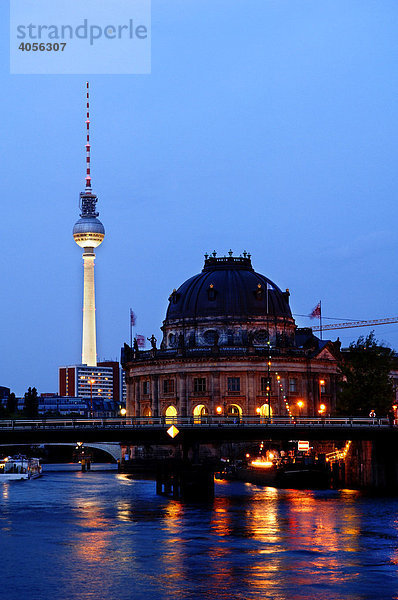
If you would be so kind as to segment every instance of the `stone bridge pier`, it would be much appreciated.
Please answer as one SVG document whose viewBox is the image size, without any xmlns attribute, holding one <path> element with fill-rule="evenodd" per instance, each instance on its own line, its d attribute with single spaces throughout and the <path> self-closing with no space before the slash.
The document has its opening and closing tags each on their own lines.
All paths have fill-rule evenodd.
<svg viewBox="0 0 398 600">
<path fill-rule="evenodd" d="M 220 444 L 191 442 L 171 444 L 165 446 L 149 445 L 148 444 L 139 446 L 122 444 L 122 459 L 119 470 L 124 473 L 141 473 L 152 474 L 156 479 L 156 493 L 162 495 L 187 500 L 206 500 L 214 497 L 214 472 L 219 467 Z"/>
<path fill-rule="evenodd" d="M 398 492 L 398 445 L 395 439 L 387 438 L 388 439 L 366 440 L 361 440 L 353 441 L 347 454 L 344 461 L 344 468 L 345 474 L 343 484 L 348 488 L 360 488 L 378 491 L 379 492 Z"/>
</svg>

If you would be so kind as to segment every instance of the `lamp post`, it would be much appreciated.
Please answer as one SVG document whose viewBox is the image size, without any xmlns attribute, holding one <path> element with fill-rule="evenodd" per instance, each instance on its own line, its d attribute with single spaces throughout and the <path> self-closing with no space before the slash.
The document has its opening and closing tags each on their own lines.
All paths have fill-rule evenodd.
<svg viewBox="0 0 398 600">
<path fill-rule="evenodd" d="M 91 418 L 93 418 L 93 404 L 92 389 L 93 385 L 95 382 L 94 378 L 89 380 L 90 386 L 90 400 L 91 414 Z"/>
<path fill-rule="evenodd" d="M 319 406 L 321 406 L 322 402 L 322 387 L 325 386 L 325 380 L 323 379 L 319 379 Z"/>
<path fill-rule="evenodd" d="M 267 415 L 266 415 L 269 419 L 271 416 L 270 397 L 271 377 L 270 373 L 271 361 L 271 356 L 270 341 L 267 342 L 268 350 L 267 372 L 266 389 L 266 402 L 268 406 Z M 268 314 L 267 317 L 268 319 Z"/>
<path fill-rule="evenodd" d="M 301 417 L 301 410 L 304 405 L 304 402 L 301 400 L 300 399 L 297 403 L 297 405 L 299 409 L 299 417 Z"/>
</svg>

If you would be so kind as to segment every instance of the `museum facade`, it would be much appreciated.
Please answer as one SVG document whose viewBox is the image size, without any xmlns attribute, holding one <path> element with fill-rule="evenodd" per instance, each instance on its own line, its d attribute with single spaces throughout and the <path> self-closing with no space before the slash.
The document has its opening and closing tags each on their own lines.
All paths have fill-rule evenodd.
<svg viewBox="0 0 398 600">
<path fill-rule="evenodd" d="M 122 365 L 125 370 L 127 391 L 126 407 L 128 416 L 184 416 L 225 415 L 239 417 L 246 415 L 307 416 L 333 413 L 336 405 L 337 369 L 340 343 L 317 338 L 310 328 L 298 329 L 292 315 L 289 303 L 289 290 L 283 291 L 267 277 L 254 271 L 249 253 L 235 258 L 230 251 L 228 256 L 206 255 L 202 272 L 190 278 L 171 293 L 165 320 L 161 328 L 163 336 L 159 349 L 152 335 L 152 350 L 140 351 L 136 343 L 132 348 L 126 344 L 122 350 Z"/>
</svg>

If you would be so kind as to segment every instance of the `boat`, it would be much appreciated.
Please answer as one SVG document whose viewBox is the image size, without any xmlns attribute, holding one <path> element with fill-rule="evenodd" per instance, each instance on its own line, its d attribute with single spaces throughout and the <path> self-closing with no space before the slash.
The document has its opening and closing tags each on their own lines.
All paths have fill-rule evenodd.
<svg viewBox="0 0 398 600">
<path fill-rule="evenodd" d="M 234 461 L 222 460 L 224 467 L 221 471 L 215 473 L 215 478 L 228 480 L 241 481 L 258 485 L 273 486 L 280 488 L 309 489 L 326 489 L 330 487 L 330 470 L 328 464 L 323 461 L 307 456 L 290 456 L 281 458 L 275 450 L 267 453 L 267 457 L 261 456 L 247 462 L 240 460 Z"/>
<path fill-rule="evenodd" d="M 271 486 L 276 483 L 278 472 L 277 464 L 271 460 L 267 460 L 262 457 L 258 457 L 249 463 L 241 460 L 232 461 L 221 459 L 221 462 L 225 464 L 222 469 L 215 473 L 215 478 L 219 480 L 242 481 L 259 485 L 267 485 Z"/>
<path fill-rule="evenodd" d="M 0 460 L 0 482 L 5 482 L 23 480 L 34 479 L 42 475 L 42 467 L 38 458 L 27 458 L 22 456 L 12 457 L 8 456 Z"/>
</svg>

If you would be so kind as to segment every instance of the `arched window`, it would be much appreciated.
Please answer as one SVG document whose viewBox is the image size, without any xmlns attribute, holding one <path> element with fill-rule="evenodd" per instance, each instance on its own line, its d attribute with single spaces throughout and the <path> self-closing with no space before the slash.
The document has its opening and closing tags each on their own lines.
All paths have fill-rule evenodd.
<svg viewBox="0 0 398 600">
<path fill-rule="evenodd" d="M 169 405 L 165 410 L 166 424 L 175 422 L 177 415 L 177 410 L 174 405 Z"/>
<path fill-rule="evenodd" d="M 217 292 L 214 287 L 214 284 L 211 283 L 207 291 L 209 301 L 213 301 L 216 299 L 217 293 Z"/>
<path fill-rule="evenodd" d="M 194 422 L 198 423 L 202 422 L 202 418 L 208 416 L 209 414 L 208 408 L 203 404 L 200 404 L 195 406 L 193 410 Z"/>
<path fill-rule="evenodd" d="M 260 416 L 264 417 L 268 417 L 267 418 L 272 416 L 272 408 L 268 405 L 270 404 L 264 404 L 260 407 L 259 412 Z"/>
<path fill-rule="evenodd" d="M 232 418 L 235 419 L 240 420 L 240 419 L 242 415 L 242 409 L 239 405 L 235 404 L 231 404 L 227 406 L 227 416 Z"/>
</svg>

